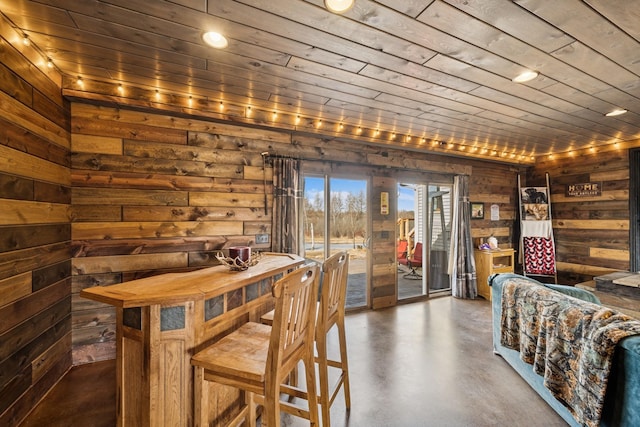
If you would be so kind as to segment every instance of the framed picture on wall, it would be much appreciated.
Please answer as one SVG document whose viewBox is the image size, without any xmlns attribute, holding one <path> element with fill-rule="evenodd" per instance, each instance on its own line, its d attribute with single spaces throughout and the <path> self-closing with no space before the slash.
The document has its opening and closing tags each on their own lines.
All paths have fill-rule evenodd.
<svg viewBox="0 0 640 427">
<path fill-rule="evenodd" d="M 475 202 L 471 202 L 471 219 L 484 219 L 484 204 L 482 203 Z"/>
</svg>

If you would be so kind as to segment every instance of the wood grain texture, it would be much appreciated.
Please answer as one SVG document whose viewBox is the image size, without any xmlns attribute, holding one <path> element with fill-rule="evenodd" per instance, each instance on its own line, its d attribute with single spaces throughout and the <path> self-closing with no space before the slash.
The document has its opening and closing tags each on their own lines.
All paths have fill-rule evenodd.
<svg viewBox="0 0 640 427">
<path fill-rule="evenodd" d="M 9 147 L 64 166 L 69 166 L 69 149 L 54 143 L 4 118 L 0 118 L 0 143 Z"/>
<path fill-rule="evenodd" d="M 47 73 L 28 61 L 42 56 L 30 46 L 14 48 L 3 38 L 18 34 L 2 19 L 0 27 L 0 151 L 0 343 L 0 424 L 16 425 L 48 391 L 71 365 L 71 256 L 69 248 L 71 239 L 70 210 L 71 203 L 69 106 L 55 81 L 56 72 Z"/>
<path fill-rule="evenodd" d="M 123 150 L 123 143 L 121 138 L 106 137 L 90 135 L 72 134 L 71 137 L 71 148 L 73 152 L 81 152 L 107 154 L 122 154 Z"/>
<path fill-rule="evenodd" d="M 187 266 L 187 258 L 186 253 L 178 253 L 168 254 L 150 254 L 136 255 L 114 256 L 92 257 L 74 258 L 72 262 L 73 272 L 76 275 L 84 274 L 121 272 L 145 270 L 150 269 L 150 270 L 168 268 L 175 268 Z"/>
<path fill-rule="evenodd" d="M 68 223 L 70 219 L 70 206 L 67 204 L 45 203 L 6 199 L 0 200 L 4 208 L 0 212 L 0 225 L 9 225 L 11 224 L 24 225 L 36 223 L 45 223 L 49 224 L 60 223 Z"/>
<path fill-rule="evenodd" d="M 629 155 L 627 150 L 614 150 L 580 157 L 579 162 L 572 158 L 543 161 L 527 173 L 527 184 L 537 185 L 543 183 L 544 172 L 549 172 L 551 181 L 551 204 L 556 245 L 559 280 L 568 283 L 578 283 L 590 280 L 596 276 L 619 270 L 629 270 Z M 602 182 L 602 192 L 600 196 L 582 197 L 566 197 L 565 192 L 567 185 L 586 182 Z"/>
<path fill-rule="evenodd" d="M 17 175 L 29 178 L 36 178 L 41 180 L 64 185 L 70 185 L 70 173 L 67 167 L 50 162 L 10 148 L 0 144 L 0 171 Z"/>
</svg>

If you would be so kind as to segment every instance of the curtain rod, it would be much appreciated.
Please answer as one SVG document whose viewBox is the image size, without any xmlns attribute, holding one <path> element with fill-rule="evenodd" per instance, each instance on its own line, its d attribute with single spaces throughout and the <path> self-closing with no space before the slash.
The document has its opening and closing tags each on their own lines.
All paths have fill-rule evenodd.
<svg viewBox="0 0 640 427">
<path fill-rule="evenodd" d="M 278 158 L 289 159 L 306 160 L 300 157 L 296 157 L 287 155 L 277 154 L 272 154 L 268 152 L 262 152 L 261 155 L 265 158 Z"/>
</svg>

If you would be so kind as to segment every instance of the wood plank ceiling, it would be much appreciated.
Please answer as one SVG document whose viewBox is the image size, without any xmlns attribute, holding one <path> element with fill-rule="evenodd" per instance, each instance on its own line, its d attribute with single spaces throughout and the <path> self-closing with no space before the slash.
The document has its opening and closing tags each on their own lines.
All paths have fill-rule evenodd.
<svg viewBox="0 0 640 427">
<path fill-rule="evenodd" d="M 63 86 L 68 96 L 124 98 L 136 105 L 176 106 L 188 102 L 190 107 L 216 117 L 312 131 L 367 141 L 427 150 L 453 149 L 464 155 L 483 154 L 505 161 L 530 161 L 536 156 L 610 145 L 640 139 L 640 0 L 356 0 L 355 6 L 342 16 L 328 12 L 321 0 L 37 0 L 0 0 L 0 12 L 64 75 Z M 202 33 L 214 29 L 229 38 L 229 47 L 220 51 L 203 44 Z M 518 84 L 511 79 L 528 68 L 541 74 L 531 82 Z M 604 114 L 620 107 L 629 111 L 625 114 L 607 118 Z M 80 88 L 76 77 L 81 76 L 84 82 Z"/>
</svg>

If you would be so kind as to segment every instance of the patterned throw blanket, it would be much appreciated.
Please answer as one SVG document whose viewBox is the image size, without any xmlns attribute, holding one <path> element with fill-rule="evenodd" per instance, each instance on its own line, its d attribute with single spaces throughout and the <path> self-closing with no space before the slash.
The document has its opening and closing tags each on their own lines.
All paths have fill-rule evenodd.
<svg viewBox="0 0 640 427">
<path fill-rule="evenodd" d="M 623 338 L 640 333 L 640 321 L 603 306 L 579 300 L 525 280 L 515 278 L 504 283 L 502 294 L 501 345 L 519 351 L 522 360 L 533 365 L 533 370 L 544 378 L 544 384 L 556 398 L 566 406 L 578 423 L 588 426 L 598 426 L 601 417 L 608 378 L 615 346 Z"/>
</svg>

